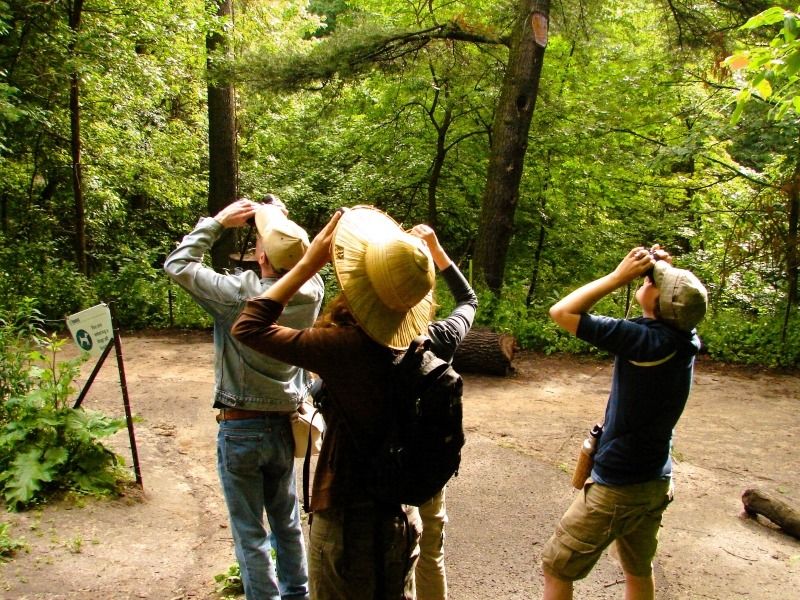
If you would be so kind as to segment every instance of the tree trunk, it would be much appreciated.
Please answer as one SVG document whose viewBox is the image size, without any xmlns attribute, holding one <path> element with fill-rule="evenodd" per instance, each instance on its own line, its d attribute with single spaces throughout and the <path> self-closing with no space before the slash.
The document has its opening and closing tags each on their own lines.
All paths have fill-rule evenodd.
<svg viewBox="0 0 800 600">
<path fill-rule="evenodd" d="M 504 334 L 498 334 L 487 328 L 473 328 L 458 347 L 453 359 L 453 367 L 461 373 L 477 373 L 505 376 L 515 371 L 512 362 L 517 345 L 514 336 Z"/>
<path fill-rule="evenodd" d="M 748 515 L 753 516 L 760 514 L 779 526 L 786 533 L 800 540 L 800 513 L 796 510 L 781 500 L 760 490 L 751 488 L 744 491 L 742 497 L 744 508 Z"/>
<path fill-rule="evenodd" d="M 452 120 L 452 109 L 449 105 L 445 107 L 443 119 L 440 124 L 436 122 L 433 111 L 435 110 L 436 102 L 430 110 L 431 120 L 437 132 L 436 152 L 431 169 L 431 173 L 428 184 L 428 223 L 435 231 L 438 227 L 438 212 L 436 198 L 438 186 L 447 152 L 446 145 L 446 139 Z"/>
<path fill-rule="evenodd" d="M 800 179 L 800 168 L 796 173 L 789 197 L 789 220 L 788 227 L 786 260 L 787 276 L 787 300 L 788 306 L 792 307 L 798 305 L 798 269 L 800 269 L 800 259 L 798 245 L 798 222 L 800 210 Z"/>
<path fill-rule="evenodd" d="M 526 306 L 530 307 L 535 296 L 538 279 L 542 251 L 544 246 L 544 242 L 546 237 L 546 223 L 543 213 L 534 257 L 534 261 L 530 284 L 526 298 Z"/>
<path fill-rule="evenodd" d="M 549 0 L 520 0 L 516 25 L 513 32 L 509 60 L 493 125 L 492 145 L 478 231 L 475 260 L 478 274 L 493 292 L 498 293 L 502 288 L 506 258 L 513 230 L 513 225 L 523 167 L 528 144 L 528 135 L 536 100 L 546 44 L 549 19 Z"/>
<path fill-rule="evenodd" d="M 798 220 L 800 216 L 800 165 L 797 164 L 791 183 L 783 188 L 788 196 L 788 227 L 786 243 L 787 298 L 781 335 L 781 343 L 785 344 L 788 332 L 792 312 L 798 303 L 798 271 L 800 267 L 800 241 L 798 231 Z"/>
<path fill-rule="evenodd" d="M 209 168 L 208 207 L 209 215 L 214 215 L 237 198 L 238 190 L 237 137 L 236 132 L 235 93 L 233 85 L 215 81 L 213 70 L 213 59 L 220 55 L 227 56 L 230 50 L 227 38 L 223 32 L 213 31 L 207 35 L 206 44 L 208 53 L 207 66 L 209 80 L 208 87 Z M 213 247 L 211 254 L 213 267 L 218 271 L 230 266 L 230 256 L 235 250 L 235 237 L 232 230 L 227 230 Z M 209 0 L 218 17 L 224 20 L 232 19 L 232 0 Z"/>
<path fill-rule="evenodd" d="M 75 215 L 75 252 L 78 271 L 86 275 L 88 271 L 86 253 L 85 220 L 85 210 L 82 183 L 80 124 L 81 117 L 80 106 L 80 76 L 76 65 L 70 75 L 70 122 L 71 170 Z M 75 60 L 76 45 L 81 23 L 83 0 L 76 0 L 68 4 L 68 11 L 69 25 L 72 37 L 69 43 L 69 55 Z"/>
</svg>

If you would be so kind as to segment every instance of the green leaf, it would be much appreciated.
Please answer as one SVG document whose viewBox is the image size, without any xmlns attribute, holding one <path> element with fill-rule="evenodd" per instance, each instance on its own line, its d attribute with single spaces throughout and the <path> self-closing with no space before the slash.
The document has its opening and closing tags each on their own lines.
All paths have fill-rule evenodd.
<svg viewBox="0 0 800 600">
<path fill-rule="evenodd" d="M 51 447 L 46 450 L 44 456 L 44 464 L 51 469 L 59 465 L 66 463 L 69 458 L 69 454 L 66 448 L 62 447 Z"/>
<path fill-rule="evenodd" d="M 789 77 L 793 76 L 800 68 L 800 50 L 797 50 L 788 55 L 785 60 L 785 66 L 782 73 L 784 76 Z"/>
<path fill-rule="evenodd" d="M 737 93 L 736 106 L 731 117 L 730 122 L 735 125 L 740 119 L 744 109 L 745 105 L 750 98 L 751 94 L 750 89 L 746 88 Z"/>
<path fill-rule="evenodd" d="M 749 19 L 741 28 L 744 29 L 750 29 L 767 25 L 775 24 L 784 20 L 784 16 L 787 11 L 781 7 L 776 6 L 768 9 Z"/>
<path fill-rule="evenodd" d="M 42 483 L 52 481 L 53 474 L 49 467 L 42 460 L 42 452 L 38 449 L 32 449 L 27 452 L 16 457 L 8 471 L 0 476 L 5 483 L 3 492 L 6 500 L 11 506 L 28 503 L 33 499 L 37 491 L 41 489 Z"/>
<path fill-rule="evenodd" d="M 786 42 L 790 43 L 796 39 L 797 35 L 797 24 L 795 15 L 791 13 L 786 13 L 784 20 L 784 25 L 782 30 L 783 36 Z"/>
<path fill-rule="evenodd" d="M 768 99 L 772 94 L 772 87 L 769 82 L 765 77 L 754 87 L 763 99 Z"/>
</svg>

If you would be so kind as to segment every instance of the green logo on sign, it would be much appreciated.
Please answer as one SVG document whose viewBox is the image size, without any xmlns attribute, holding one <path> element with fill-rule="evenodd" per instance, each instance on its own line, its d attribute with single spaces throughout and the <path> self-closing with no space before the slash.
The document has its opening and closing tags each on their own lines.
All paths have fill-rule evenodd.
<svg viewBox="0 0 800 600">
<path fill-rule="evenodd" d="M 91 336 L 86 330 L 80 329 L 75 335 L 76 342 L 82 349 L 86 351 L 90 351 L 93 346 L 93 342 Z"/>
</svg>

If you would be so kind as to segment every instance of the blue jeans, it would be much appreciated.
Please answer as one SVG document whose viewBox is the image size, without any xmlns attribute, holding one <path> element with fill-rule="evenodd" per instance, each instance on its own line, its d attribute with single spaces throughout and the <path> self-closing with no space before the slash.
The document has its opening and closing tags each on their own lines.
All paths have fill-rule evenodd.
<svg viewBox="0 0 800 600">
<path fill-rule="evenodd" d="M 217 466 L 223 493 L 227 504 L 237 559 L 247 600 L 271 600 L 292 599 L 309 600 L 306 553 L 299 515 L 294 464 L 294 445 L 289 418 L 285 415 L 266 415 L 262 418 L 224 421 L 219 424 L 217 444 Z M 271 532 L 268 536 L 263 517 L 265 509 Z M 273 546 L 277 557 L 277 566 L 272 559 Z"/>
</svg>

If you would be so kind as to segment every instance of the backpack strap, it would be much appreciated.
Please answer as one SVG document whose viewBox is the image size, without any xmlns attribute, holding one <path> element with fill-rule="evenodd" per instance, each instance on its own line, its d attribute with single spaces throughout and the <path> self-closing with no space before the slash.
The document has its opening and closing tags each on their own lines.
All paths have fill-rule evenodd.
<svg viewBox="0 0 800 600">
<path fill-rule="evenodd" d="M 310 466 L 312 450 L 312 427 L 309 426 L 307 445 L 303 463 L 303 471 L 302 475 L 303 479 L 303 508 L 305 513 L 309 515 L 309 526 L 313 518 L 313 517 L 310 507 Z M 312 423 L 315 416 L 316 416 L 320 410 L 316 409 L 311 418 Z"/>
<path fill-rule="evenodd" d="M 312 450 L 312 427 L 310 424 L 309 428 L 306 451 L 303 462 L 302 482 L 303 492 L 303 509 L 305 513 L 309 515 L 309 526 L 314 518 L 310 506 L 310 466 Z M 314 418 L 321 410 L 330 396 L 324 382 L 321 378 L 317 378 L 311 390 L 315 410 L 310 420 L 312 424 Z"/>
</svg>

